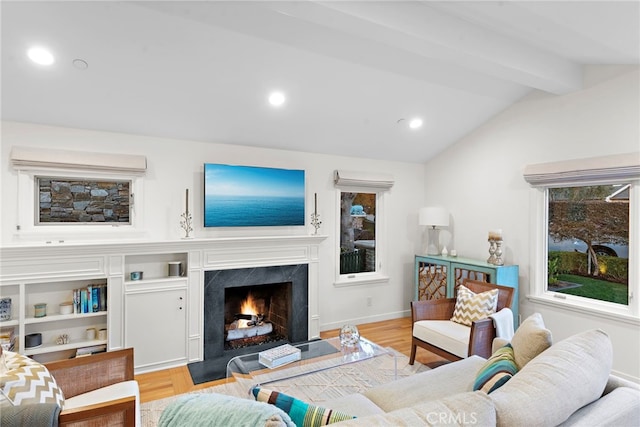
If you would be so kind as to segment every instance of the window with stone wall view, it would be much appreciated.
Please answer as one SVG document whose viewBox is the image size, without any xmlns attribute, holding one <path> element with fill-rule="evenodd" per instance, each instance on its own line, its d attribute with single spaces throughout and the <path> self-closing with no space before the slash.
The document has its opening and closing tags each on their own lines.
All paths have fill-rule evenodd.
<svg viewBox="0 0 640 427">
<path fill-rule="evenodd" d="M 629 293 L 628 284 L 629 254 L 630 236 L 629 232 L 630 218 L 629 210 L 630 184 L 615 184 L 552 188 L 548 189 L 548 228 L 547 289 L 551 291 L 620 304 L 628 305 Z"/>
<path fill-rule="evenodd" d="M 49 177 L 37 177 L 37 183 L 38 199 L 36 221 L 37 225 L 70 224 L 131 224 L 131 181 L 123 180 L 93 179 Z"/>
</svg>

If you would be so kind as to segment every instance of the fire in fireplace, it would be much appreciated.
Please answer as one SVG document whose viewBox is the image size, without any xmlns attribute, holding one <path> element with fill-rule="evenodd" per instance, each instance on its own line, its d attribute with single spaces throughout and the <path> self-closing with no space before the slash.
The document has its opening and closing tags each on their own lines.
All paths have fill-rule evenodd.
<svg viewBox="0 0 640 427">
<path fill-rule="evenodd" d="M 285 283 L 229 288 L 225 289 L 225 350 L 241 348 L 276 341 L 288 339 L 288 323 L 290 315 L 291 283 Z"/>
</svg>

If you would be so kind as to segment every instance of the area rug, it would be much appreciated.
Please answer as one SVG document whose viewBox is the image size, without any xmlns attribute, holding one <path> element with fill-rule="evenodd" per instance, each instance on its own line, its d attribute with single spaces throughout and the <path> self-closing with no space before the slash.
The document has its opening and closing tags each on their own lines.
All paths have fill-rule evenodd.
<svg viewBox="0 0 640 427">
<path fill-rule="evenodd" d="M 320 405 L 327 400 L 356 393 L 360 393 L 370 388 L 398 379 L 410 376 L 431 369 L 417 362 L 413 366 L 408 364 L 408 357 L 395 351 L 395 357 L 383 356 L 322 371 L 265 385 L 266 389 L 271 387 L 279 391 L 296 397 L 300 399 Z M 178 397 L 175 396 L 141 404 L 142 426 L 147 427 L 156 427 L 163 410 Z M 249 390 L 235 382 L 228 383 L 197 391 L 192 393 L 217 393 L 239 397 L 248 398 Z M 397 366 L 397 375 L 394 375 L 394 365 Z"/>
</svg>

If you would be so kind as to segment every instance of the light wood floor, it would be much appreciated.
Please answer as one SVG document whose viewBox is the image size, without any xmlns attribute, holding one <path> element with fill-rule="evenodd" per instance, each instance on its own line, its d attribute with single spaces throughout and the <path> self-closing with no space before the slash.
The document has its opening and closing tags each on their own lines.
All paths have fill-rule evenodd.
<svg viewBox="0 0 640 427">
<path fill-rule="evenodd" d="M 187 366 L 174 368 L 137 375 L 135 377 L 139 384 L 142 403 L 205 388 L 224 383 L 226 379 L 195 385 L 193 383 Z M 384 347 L 391 347 L 409 357 L 410 351 L 412 326 L 410 317 L 366 324 L 357 325 L 359 331 L 362 336 Z M 418 347 L 416 361 L 425 364 L 443 360 L 438 356 Z M 339 329 L 322 332 L 320 337 L 325 338 L 338 336 Z"/>
</svg>

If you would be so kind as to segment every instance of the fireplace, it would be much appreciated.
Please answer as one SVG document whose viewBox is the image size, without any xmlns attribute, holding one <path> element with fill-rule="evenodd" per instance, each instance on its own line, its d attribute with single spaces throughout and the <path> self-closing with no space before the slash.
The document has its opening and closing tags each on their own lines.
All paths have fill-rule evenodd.
<svg viewBox="0 0 640 427">
<path fill-rule="evenodd" d="M 292 310 L 291 303 L 291 282 L 225 288 L 225 302 L 224 306 L 225 316 L 224 324 L 225 338 L 224 346 L 225 350 L 230 350 L 279 341 L 288 340 L 289 322 Z"/>
<path fill-rule="evenodd" d="M 309 337 L 308 326 L 309 319 L 308 308 L 308 264 L 298 264 L 296 265 L 261 267 L 206 271 L 204 285 L 204 362 L 220 359 L 224 360 L 224 366 L 230 357 L 251 352 L 257 352 L 286 342 L 295 343 L 306 341 Z M 260 300 L 262 315 L 270 322 L 275 333 L 264 339 L 256 338 L 254 343 L 236 341 L 232 346 L 227 341 L 229 326 L 234 320 L 246 320 L 253 321 L 253 319 L 236 319 L 236 317 L 248 317 L 252 313 L 241 313 L 240 300 L 244 300 L 250 291 L 254 299 Z"/>
</svg>

